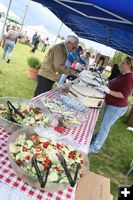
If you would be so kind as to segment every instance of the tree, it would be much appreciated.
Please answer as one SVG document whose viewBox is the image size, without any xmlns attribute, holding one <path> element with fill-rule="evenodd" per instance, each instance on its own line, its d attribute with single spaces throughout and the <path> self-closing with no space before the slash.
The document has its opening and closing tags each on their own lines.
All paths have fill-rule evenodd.
<svg viewBox="0 0 133 200">
<path fill-rule="evenodd" d="M 79 43 L 82 47 L 86 49 L 86 46 L 84 42 L 83 41 L 79 41 Z"/>
<path fill-rule="evenodd" d="M 93 47 L 91 47 L 87 49 L 90 53 L 93 53 L 95 51 Z"/>
<path fill-rule="evenodd" d="M 113 58 L 110 59 L 109 64 L 109 65 L 113 65 L 115 63 L 119 65 L 123 62 L 122 61 L 129 55 L 123 53 L 119 51 L 116 51 L 116 52 Z"/>
<path fill-rule="evenodd" d="M 58 38 L 62 39 L 60 40 L 65 40 L 65 37 L 60 35 L 61 34 L 58 34 Z"/>
</svg>

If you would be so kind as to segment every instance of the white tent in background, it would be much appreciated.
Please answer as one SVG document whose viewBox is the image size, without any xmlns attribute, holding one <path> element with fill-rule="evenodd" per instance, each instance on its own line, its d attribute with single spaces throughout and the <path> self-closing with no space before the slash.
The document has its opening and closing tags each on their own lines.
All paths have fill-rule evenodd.
<svg viewBox="0 0 133 200">
<path fill-rule="evenodd" d="M 41 35 L 41 39 L 45 39 L 47 36 L 49 38 L 50 44 L 53 44 L 56 38 L 56 36 L 55 36 L 49 32 L 48 31 L 43 25 L 32 26 L 30 25 L 25 25 L 23 28 L 23 32 L 24 32 L 30 37 L 32 37 L 35 32 L 37 32 L 39 36 L 40 35 Z M 57 43 L 62 42 L 62 40 L 58 38 Z"/>
<path fill-rule="evenodd" d="M 0 4 L 0 11 L 1 13 L 5 13 L 6 15 L 7 9 L 8 8 L 1 3 Z M 20 21 L 20 18 L 15 14 L 13 12 L 9 11 L 9 16 L 12 17 L 17 20 Z"/>
</svg>

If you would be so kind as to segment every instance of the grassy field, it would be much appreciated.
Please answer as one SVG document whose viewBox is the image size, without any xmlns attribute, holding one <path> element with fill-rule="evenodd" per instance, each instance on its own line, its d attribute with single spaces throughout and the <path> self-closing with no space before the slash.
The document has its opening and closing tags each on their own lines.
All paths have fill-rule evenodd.
<svg viewBox="0 0 133 200">
<path fill-rule="evenodd" d="M 111 192 L 117 200 L 117 186 L 120 184 L 133 184 L 133 180 L 132 175 L 130 178 L 126 179 L 125 175 L 124 175 L 127 171 L 129 167 L 131 160 L 133 157 L 133 133 L 126 130 L 127 126 L 126 124 L 128 113 L 129 115 L 129 111 L 115 124 L 111 130 L 108 138 L 100 153 L 97 155 L 89 155 L 90 161 L 90 167 L 91 171 L 93 171 L 103 175 L 111 179 Z M 31 48 L 24 45 L 16 44 L 11 61 L 10 65 L 6 63 L 7 59 L 4 61 L 0 60 L 0 68 L 1 72 L 0 77 L 0 97 L 9 96 L 14 96 L 19 97 L 32 98 L 33 96 L 36 84 L 36 81 L 30 80 L 27 76 L 28 67 L 27 62 L 27 58 L 32 55 L 29 52 Z M 44 57 L 44 53 L 41 53 L 39 49 L 35 54 L 38 58 L 42 61 Z M 97 130 L 100 124 L 100 116 L 97 124 L 96 129 Z M 2 56 L 2 50 L 0 47 L 0 56 Z M 129 101 L 133 101 L 131 97 Z"/>
</svg>

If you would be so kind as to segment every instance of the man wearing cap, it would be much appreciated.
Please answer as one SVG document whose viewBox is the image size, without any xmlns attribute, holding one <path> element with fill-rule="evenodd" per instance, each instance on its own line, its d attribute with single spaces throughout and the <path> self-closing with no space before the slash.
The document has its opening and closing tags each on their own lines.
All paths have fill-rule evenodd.
<svg viewBox="0 0 133 200">
<path fill-rule="evenodd" d="M 10 61 L 12 53 L 15 43 L 16 40 L 18 36 L 18 32 L 15 30 L 15 26 L 12 26 L 10 30 L 5 34 L 7 35 L 4 35 L 3 46 L 2 44 L 3 50 L 3 54 L 2 59 L 5 59 L 7 51 L 8 51 L 8 58 L 7 63 L 10 63 Z"/>
<path fill-rule="evenodd" d="M 37 80 L 37 86 L 35 92 L 35 96 L 40 95 L 40 94 L 48 91 L 51 90 L 54 83 L 59 81 L 62 74 L 70 75 L 74 75 L 75 73 L 76 72 L 71 69 L 66 67 L 65 64 L 67 58 L 67 54 L 70 52 L 71 52 L 76 48 L 77 48 L 79 41 L 77 37 L 72 35 L 73 36 L 68 36 L 64 43 L 57 44 L 50 48 L 46 56 L 45 57 L 41 67 L 39 70 Z"/>
</svg>

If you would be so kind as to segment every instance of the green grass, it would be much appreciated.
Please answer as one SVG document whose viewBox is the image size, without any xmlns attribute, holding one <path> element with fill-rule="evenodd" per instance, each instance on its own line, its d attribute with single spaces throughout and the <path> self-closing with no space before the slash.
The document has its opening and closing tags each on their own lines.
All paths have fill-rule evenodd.
<svg viewBox="0 0 133 200">
<path fill-rule="evenodd" d="M 1 97 L 6 96 L 16 96 L 21 97 L 32 98 L 33 97 L 36 84 L 36 81 L 30 80 L 27 75 L 28 69 L 27 58 L 31 56 L 36 56 L 41 60 L 39 61 L 43 61 L 44 55 L 44 53 L 41 53 L 40 50 L 36 51 L 35 54 L 31 54 L 30 51 L 31 48 L 27 46 L 19 44 L 17 44 L 14 49 L 10 64 L 6 63 L 7 59 L 3 60 L 0 61 L 0 69 L 2 73 L 0 75 L 0 95 Z M 0 54 L 2 58 L 2 49 L 0 49 Z"/>
<path fill-rule="evenodd" d="M 116 200 L 118 199 L 117 192 L 117 186 L 123 184 L 123 185 L 128 184 L 133 184 L 133 176 L 126 178 L 125 174 L 128 170 L 132 159 L 133 159 L 133 133 L 128 131 L 127 130 L 127 124 L 126 124 L 130 109 L 130 106 L 126 114 L 121 118 L 115 124 L 111 129 L 109 135 L 102 149 L 99 154 L 95 155 L 90 155 L 91 170 L 107 177 L 110 178 L 111 182 L 111 192 L 114 196 L 114 199 Z M 97 130 L 100 125 L 101 119 L 101 115 L 103 114 L 100 114 L 100 116 L 98 120 L 97 125 L 95 130 Z M 130 101 L 133 101 L 133 98 L 130 98 Z"/>
<path fill-rule="evenodd" d="M 111 179 L 111 192 L 114 196 L 117 200 L 117 186 L 120 184 L 133 184 L 133 180 L 132 176 L 126 180 L 125 174 L 128 170 L 131 160 L 133 157 L 133 133 L 126 130 L 127 126 L 126 123 L 129 111 L 113 126 L 111 130 L 108 138 L 102 149 L 98 155 L 89 155 L 90 161 L 90 170 L 105 176 Z M 29 98 L 33 97 L 36 84 L 36 81 L 30 80 L 27 75 L 28 67 L 27 62 L 27 58 L 31 56 L 30 52 L 30 47 L 23 45 L 17 44 L 14 50 L 10 65 L 6 63 L 7 59 L 4 61 L 0 60 L 0 68 L 1 72 L 0 77 L 0 97 L 9 96 L 13 96 Z M 39 49 L 35 54 L 38 58 L 42 61 L 44 57 L 44 53 L 41 53 Z M 97 130 L 100 124 L 100 116 L 97 124 L 96 129 Z M 0 49 L 0 55 L 2 58 L 2 49 Z M 130 101 L 133 101 L 133 98 L 130 98 Z"/>
</svg>

